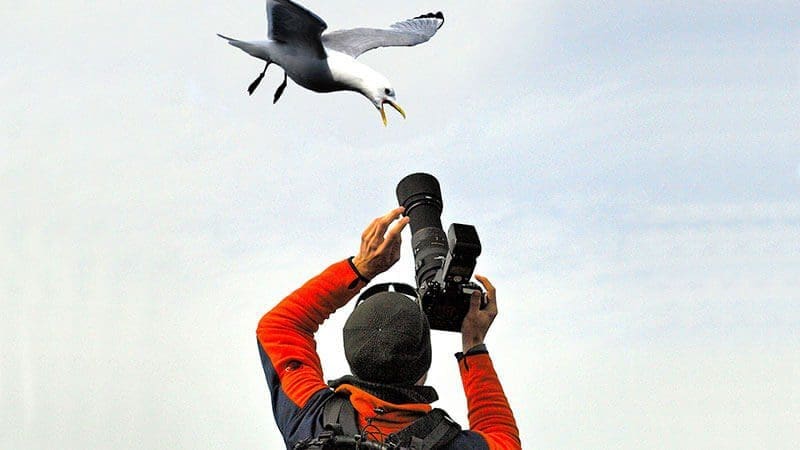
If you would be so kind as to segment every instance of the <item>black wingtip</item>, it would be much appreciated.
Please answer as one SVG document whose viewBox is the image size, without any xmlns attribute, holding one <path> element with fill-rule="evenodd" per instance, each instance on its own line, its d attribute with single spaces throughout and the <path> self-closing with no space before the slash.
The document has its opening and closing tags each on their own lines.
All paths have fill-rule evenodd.
<svg viewBox="0 0 800 450">
<path fill-rule="evenodd" d="M 418 16 L 413 18 L 414 19 L 422 19 L 429 18 L 438 19 L 442 21 L 442 23 L 436 28 L 438 29 L 442 27 L 444 23 L 445 19 L 443 13 L 439 11 L 435 13 L 429 13 Z"/>
</svg>

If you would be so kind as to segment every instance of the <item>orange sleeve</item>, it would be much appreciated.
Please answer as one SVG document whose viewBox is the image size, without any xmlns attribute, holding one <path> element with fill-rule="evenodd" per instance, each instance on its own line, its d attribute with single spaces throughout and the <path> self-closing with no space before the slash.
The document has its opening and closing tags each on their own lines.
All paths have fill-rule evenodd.
<svg viewBox="0 0 800 450">
<path fill-rule="evenodd" d="M 513 450 L 522 449 L 518 429 L 512 412 L 488 353 L 484 349 L 476 352 L 470 351 L 466 355 L 458 354 L 460 371 L 467 400 L 470 429 L 482 435 L 486 441 L 490 450 Z"/>
<path fill-rule="evenodd" d="M 272 367 L 281 391 L 298 407 L 302 408 L 313 394 L 328 387 L 324 381 L 320 359 L 316 351 L 316 343 L 313 337 L 318 328 L 332 313 L 345 304 L 366 284 L 347 259 L 332 265 L 285 298 L 276 306 L 262 317 L 257 328 L 257 338 Z"/>
</svg>

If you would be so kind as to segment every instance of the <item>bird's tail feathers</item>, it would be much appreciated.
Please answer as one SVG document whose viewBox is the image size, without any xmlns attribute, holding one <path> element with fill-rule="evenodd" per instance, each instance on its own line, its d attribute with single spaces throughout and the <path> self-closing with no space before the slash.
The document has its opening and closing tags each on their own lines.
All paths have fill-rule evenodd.
<svg viewBox="0 0 800 450">
<path fill-rule="evenodd" d="M 243 41 L 225 36 L 221 34 L 217 33 L 217 37 L 218 36 L 228 41 L 229 44 L 235 47 L 239 48 L 249 54 L 256 57 L 262 57 L 263 50 L 259 46 L 254 44 L 254 43 Z"/>
</svg>

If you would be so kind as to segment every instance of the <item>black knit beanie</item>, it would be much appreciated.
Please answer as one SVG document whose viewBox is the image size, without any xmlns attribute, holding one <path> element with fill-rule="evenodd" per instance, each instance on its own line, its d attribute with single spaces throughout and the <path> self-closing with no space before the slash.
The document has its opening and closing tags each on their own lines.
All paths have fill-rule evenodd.
<svg viewBox="0 0 800 450">
<path fill-rule="evenodd" d="M 356 307 L 346 322 L 343 330 L 345 355 L 353 375 L 365 381 L 397 385 L 413 385 L 429 370 L 431 363 L 431 344 L 429 323 L 417 302 L 398 292 L 380 292 L 369 297 Z"/>
</svg>

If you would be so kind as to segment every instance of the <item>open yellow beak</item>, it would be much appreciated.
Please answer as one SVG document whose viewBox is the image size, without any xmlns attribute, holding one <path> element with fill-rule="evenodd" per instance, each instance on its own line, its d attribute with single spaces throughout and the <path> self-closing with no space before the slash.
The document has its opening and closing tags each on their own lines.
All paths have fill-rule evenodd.
<svg viewBox="0 0 800 450">
<path fill-rule="evenodd" d="M 387 119 L 385 111 L 383 105 L 388 102 L 392 107 L 400 113 L 405 120 L 406 115 L 403 109 L 396 103 L 390 100 L 385 100 L 381 105 L 380 112 L 381 116 L 384 126 L 387 126 Z"/>
</svg>

